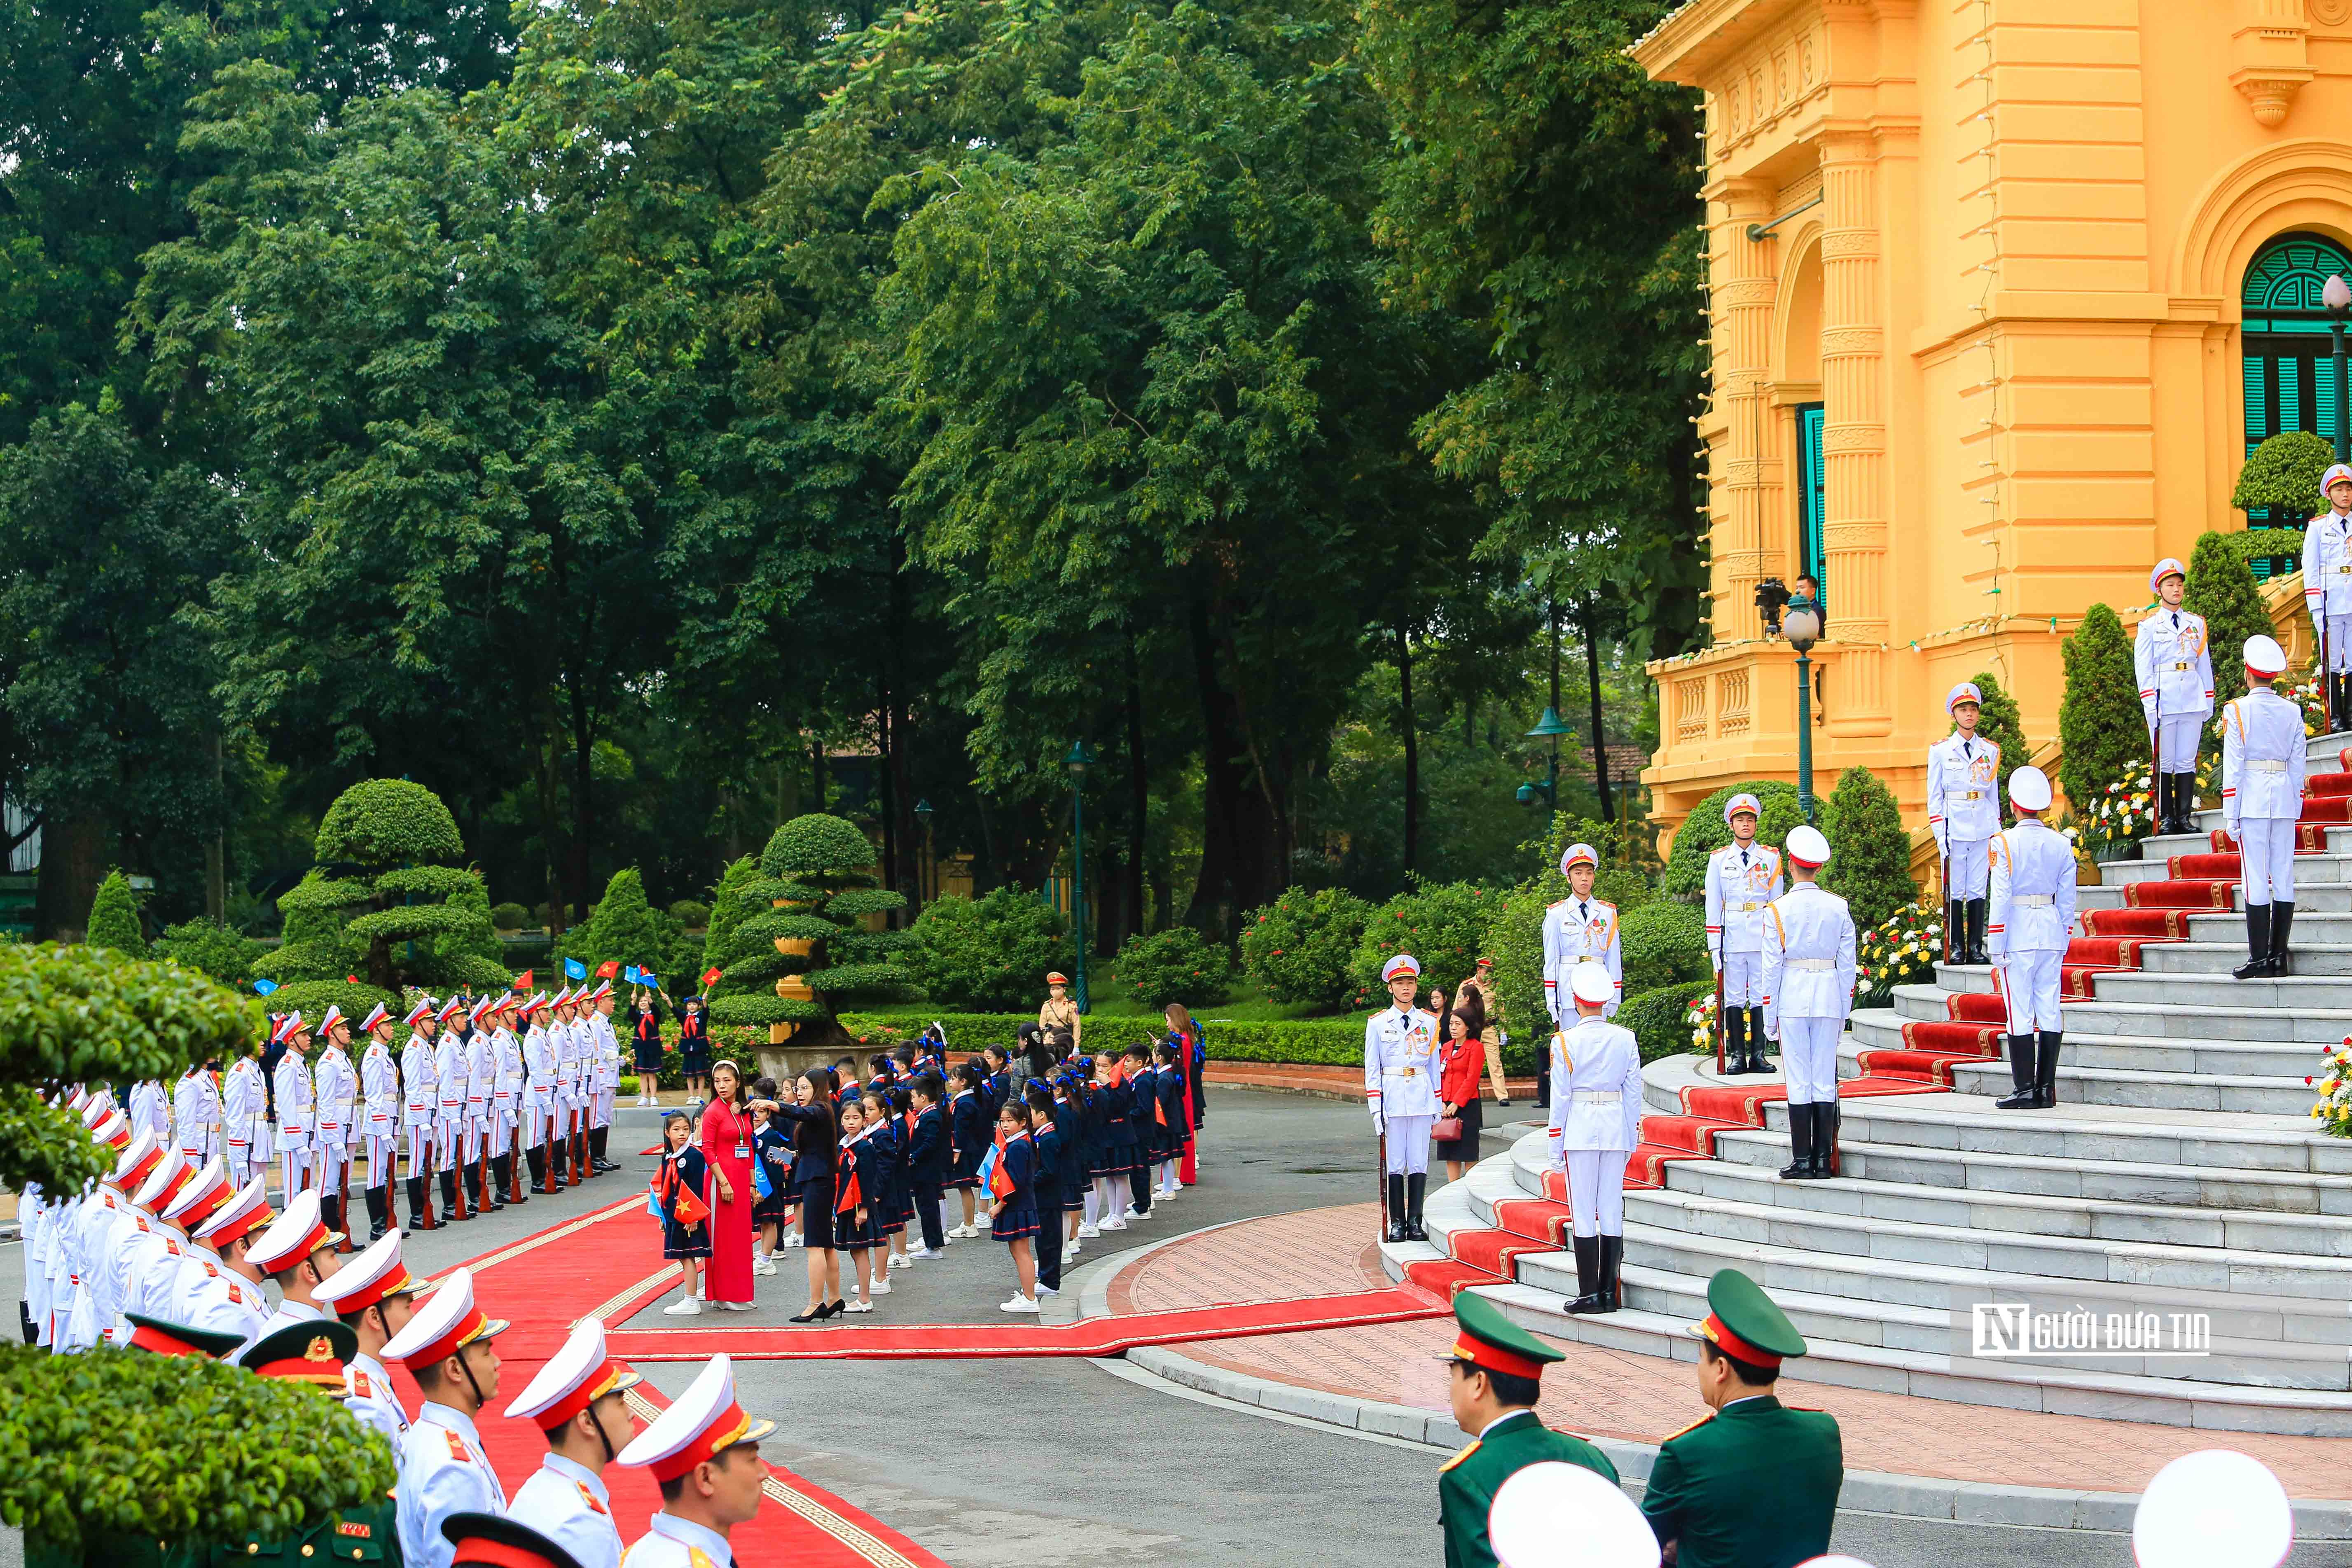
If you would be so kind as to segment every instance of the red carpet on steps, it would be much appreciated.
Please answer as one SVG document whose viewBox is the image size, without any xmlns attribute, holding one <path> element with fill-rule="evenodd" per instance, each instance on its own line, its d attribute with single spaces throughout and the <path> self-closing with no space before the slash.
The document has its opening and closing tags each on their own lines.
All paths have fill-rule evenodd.
<svg viewBox="0 0 2352 1568">
<path fill-rule="evenodd" d="M 501 1362 L 499 1393 L 478 1421 L 480 1436 L 509 1499 L 540 1466 L 547 1444 L 536 1428 L 499 1415 L 562 1343 L 574 1321 L 593 1313 L 614 1321 L 667 1288 L 669 1268 L 636 1277 L 636 1261 L 621 1269 L 634 1279 L 615 1280 L 613 1235 L 600 1229 L 601 1222 L 643 1213 L 643 1192 L 631 1192 L 614 1204 L 473 1259 L 478 1299 L 486 1312 L 512 1325 L 495 1342 Z M 946 1568 L 943 1560 L 825 1490 L 772 1465 L 766 1502 L 757 1519 L 732 1532 L 736 1561 L 749 1563 L 788 1563 L 803 1568 Z M 634 1542 L 660 1505 L 657 1489 L 646 1471 L 614 1466 L 607 1470 L 614 1517 L 625 1541 Z M 421 1394 L 404 1368 L 393 1371 L 409 1411 L 417 1409 Z M 650 1384 L 639 1387 L 648 1407 L 658 1410 L 667 1401 Z M 796 1411 L 756 1410 L 791 1425 Z"/>
</svg>

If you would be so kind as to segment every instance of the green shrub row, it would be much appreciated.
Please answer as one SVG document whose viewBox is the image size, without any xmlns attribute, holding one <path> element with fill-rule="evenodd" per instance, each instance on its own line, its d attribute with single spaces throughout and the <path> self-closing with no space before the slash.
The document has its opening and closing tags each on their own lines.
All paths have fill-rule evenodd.
<svg viewBox="0 0 2352 1568">
<path fill-rule="evenodd" d="M 1693 1046 L 1686 1014 L 1691 1002 L 1712 992 L 1714 981 L 1710 978 L 1661 987 L 1633 997 L 1621 1006 L 1614 1021 L 1635 1034 L 1643 1064 L 1672 1055 L 1690 1053 Z"/>
</svg>

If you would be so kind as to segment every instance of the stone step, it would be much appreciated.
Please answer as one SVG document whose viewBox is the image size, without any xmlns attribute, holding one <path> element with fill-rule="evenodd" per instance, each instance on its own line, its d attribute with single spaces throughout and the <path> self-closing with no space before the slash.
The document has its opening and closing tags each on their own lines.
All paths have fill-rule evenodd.
<svg viewBox="0 0 2352 1568">
<path fill-rule="evenodd" d="M 2344 884 L 2352 881 L 2352 855 L 2339 853 L 2297 854 L 2294 862 L 2294 880 L 2299 888 L 2307 885 Z M 2116 888 L 2135 882 L 2170 879 L 2173 876 L 2168 858 L 2161 858 L 2110 861 L 2098 866 L 2103 886 Z M 2193 849 L 2190 853 L 2211 853 L 2210 849 Z"/>
<path fill-rule="evenodd" d="M 2352 914 L 2312 911 L 2299 901 L 2292 938 L 2299 958 L 2305 952 L 2321 952 L 2352 946 Z M 2191 942 L 2223 944 L 2242 950 L 2246 938 L 2246 917 L 2241 910 L 2190 914 L 2189 927 Z M 2146 950 L 2151 955 L 2172 945 L 2161 944 Z"/>
<path fill-rule="evenodd" d="M 2185 1037 L 2219 1039 L 2297 1041 L 2318 1045 L 2341 1043 L 2352 1031 L 2352 980 L 2292 975 L 2281 979 L 2241 980 L 2226 977 L 2116 971 L 2099 974 L 2095 997 L 2064 1002 L 2070 1032 Z M 1948 1017 L 1950 993 L 1990 993 L 1994 989 L 1989 970 L 1938 964 L 1937 984 L 1913 983 L 1894 986 L 1889 1005 L 1904 1019 L 1939 1021 Z"/>
<path fill-rule="evenodd" d="M 2061 1011 L 2066 1024 L 2061 1062 L 2074 1067 L 2129 1068 L 2195 1075 L 2216 1075 L 2273 1079 L 2303 1094 L 2297 1110 L 2307 1110 L 2311 1096 L 2303 1079 L 2314 1071 L 2326 1047 L 2299 1044 L 2259 1041 L 2207 1041 L 2129 1035 L 2095 1035 L 2073 1027 L 2073 1014 Z M 1856 1013 L 1851 1021 L 1851 1035 L 1855 1049 L 1906 1049 L 1900 1019 L 1886 1008 Z"/>
<path fill-rule="evenodd" d="M 1930 1188 L 2033 1194 L 2080 1203 L 2118 1203 L 2254 1211 L 2268 1214 L 2319 1214 L 2352 1218 L 2352 1176 L 2326 1176 L 2226 1168 L 2202 1168 L 2105 1160 L 2054 1160 L 2000 1153 L 1870 1142 L 1841 1136 L 1841 1170 L 1849 1177 L 1916 1184 Z M 1776 1171 L 1790 1159 L 1788 1137 L 1765 1129 L 1721 1133 L 1715 1145 L 1719 1159 Z"/>
<path fill-rule="evenodd" d="M 2235 940 L 2194 940 L 2183 942 L 2151 943 L 2140 950 L 2141 972 L 2147 974 L 2189 976 L 2205 982 L 2226 978 L 2236 966 L 2245 963 L 2250 956 L 2243 916 L 2233 917 Z M 2290 936 L 2291 963 L 2295 978 L 2330 978 L 2352 984 L 2352 947 L 2328 945 L 2321 936 L 2339 934 L 2324 926 L 2321 933 L 2307 932 L 2306 926 L 2319 923 L 2304 920 L 2299 910 Z M 2108 994 L 2107 982 L 2098 982 L 2101 995 Z M 2192 936 L 2204 936 L 2192 921 Z M 2342 934 L 2352 935 L 2352 926 Z"/>
<path fill-rule="evenodd" d="M 1635 1226 L 1714 1239 L 1771 1245 L 1876 1260 L 1915 1262 L 2040 1279 L 2051 1291 L 2084 1280 L 2141 1285 L 2155 1292 L 2197 1290 L 2340 1302 L 2352 1294 L 2352 1258 L 2288 1256 L 2266 1251 L 2041 1235 L 1853 1215 L 1764 1202 L 1742 1202 L 1671 1188 L 1627 1190 L 1625 1203 L 1629 1238 Z"/>
<path fill-rule="evenodd" d="M 2061 1105 L 2078 1102 L 2120 1107 L 2229 1111 L 2290 1116 L 2309 1111 L 2314 1091 L 2298 1079 L 2292 1079 L 2071 1065 L 2063 1053 L 2055 1089 Z M 1950 1067 L 1954 1087 L 1959 1093 L 1996 1098 L 2011 1093 L 2015 1084 L 2007 1063 L 1956 1061 Z M 1851 1055 L 1842 1058 L 1842 1076 L 1860 1076 Z"/>
</svg>

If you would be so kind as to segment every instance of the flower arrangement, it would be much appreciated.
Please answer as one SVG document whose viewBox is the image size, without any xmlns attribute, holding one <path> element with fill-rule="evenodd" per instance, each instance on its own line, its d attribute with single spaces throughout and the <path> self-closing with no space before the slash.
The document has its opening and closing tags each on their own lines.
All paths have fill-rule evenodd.
<svg viewBox="0 0 2352 1568">
<path fill-rule="evenodd" d="M 2328 1047 L 2323 1054 L 2321 1073 L 2305 1078 L 2306 1084 L 2315 1088 L 2319 1095 L 2309 1114 L 2331 1136 L 2352 1138 L 2352 1037 L 2347 1037 L 2341 1046 Z"/>
<path fill-rule="evenodd" d="M 2155 828 L 2157 816 L 2152 781 L 2147 763 L 2136 763 L 2124 779 L 2109 783 L 2104 793 L 2094 796 L 2085 811 L 2079 808 L 2074 819 L 2077 847 L 2090 851 L 2095 858 L 2112 858 L 2147 837 Z"/>
<path fill-rule="evenodd" d="M 1711 989 L 1693 998 L 1687 1005 L 1685 1018 L 1689 1032 L 1692 1051 L 1696 1054 L 1712 1056 L 1715 1047 L 1716 994 Z"/>
<path fill-rule="evenodd" d="M 1944 942 L 1943 910 L 1932 899 L 1922 899 L 1907 903 L 1859 939 L 1857 952 L 1859 1005 L 1885 1005 L 1890 1001 L 1895 986 L 1932 978 Z"/>
<path fill-rule="evenodd" d="M 2330 732 L 2324 686 L 2317 677 L 2315 658 L 2315 668 L 2290 685 L 2274 685 L 2273 690 L 2297 704 L 2304 715 L 2306 737 L 2316 737 Z"/>
</svg>

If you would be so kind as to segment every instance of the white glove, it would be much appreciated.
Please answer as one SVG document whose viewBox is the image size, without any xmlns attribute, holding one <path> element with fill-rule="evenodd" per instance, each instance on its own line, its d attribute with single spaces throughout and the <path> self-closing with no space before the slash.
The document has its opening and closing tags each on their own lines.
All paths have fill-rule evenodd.
<svg viewBox="0 0 2352 1568">
<path fill-rule="evenodd" d="M 1370 1116 L 1376 1135 L 1385 1133 L 1385 1120 L 1383 1112 L 1380 1106 L 1376 1103 L 1370 1107 Z"/>
</svg>

